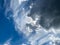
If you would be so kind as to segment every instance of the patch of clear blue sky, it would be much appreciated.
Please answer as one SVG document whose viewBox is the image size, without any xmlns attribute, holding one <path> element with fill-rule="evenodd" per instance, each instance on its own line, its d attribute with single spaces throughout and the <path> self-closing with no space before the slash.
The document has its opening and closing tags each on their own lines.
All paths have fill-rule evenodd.
<svg viewBox="0 0 60 45">
<path fill-rule="evenodd" d="M 6 5 L 10 3 L 10 1 L 6 0 L 6 3 L 4 8 L 4 0 L 0 0 L 0 44 L 2 44 L 10 38 L 12 37 L 12 41 L 11 42 L 13 44 L 16 43 L 18 40 L 21 40 L 18 42 L 23 43 L 23 42 L 25 40 L 22 33 L 18 34 L 18 32 L 15 31 L 15 27 L 14 27 L 13 19 L 11 19 L 10 21 L 7 19 L 5 15 L 5 9 L 6 9 Z M 8 3 L 9 2 L 9 3 Z M 8 6 L 9 6 L 9 5 Z M 8 15 L 9 15 L 9 14 Z"/>
</svg>

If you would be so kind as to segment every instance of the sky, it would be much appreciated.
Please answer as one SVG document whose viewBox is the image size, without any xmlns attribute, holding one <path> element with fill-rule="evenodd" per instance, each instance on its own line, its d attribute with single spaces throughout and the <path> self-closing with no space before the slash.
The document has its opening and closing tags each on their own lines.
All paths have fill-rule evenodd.
<svg viewBox="0 0 60 45">
<path fill-rule="evenodd" d="M 23 38 L 23 34 L 21 33 L 21 35 L 20 34 L 18 34 L 18 32 L 17 33 L 14 26 L 13 19 L 12 18 L 9 21 L 8 18 L 7 18 L 8 16 L 5 16 L 5 11 L 7 7 L 6 6 L 7 6 L 7 4 L 10 4 L 8 2 L 10 2 L 10 1 L 7 1 L 5 7 L 4 7 L 4 0 L 0 0 L 0 44 L 3 45 L 7 40 L 10 40 L 11 38 L 12 42 L 11 43 L 14 44 L 14 42 L 16 42 L 16 39 L 18 42 L 20 40 Z M 9 15 L 9 13 L 12 14 L 12 13 L 10 13 L 11 11 L 9 12 L 7 15 Z M 20 44 L 22 41 L 20 41 Z"/>
<path fill-rule="evenodd" d="M 60 43 L 60 35 L 59 37 L 60 33 L 60 29 L 59 31 L 60 24 L 60 20 L 59 22 L 60 18 L 60 11 L 59 13 L 60 9 L 60 5 L 59 7 L 60 2 L 59 4 L 60 1 L 54 0 L 56 1 L 52 0 L 54 1 L 50 0 L 46 1 L 48 0 L 43 1 L 45 0 L 0 0 L 0 45 L 55 45 L 53 44 L 59 45 Z"/>
</svg>

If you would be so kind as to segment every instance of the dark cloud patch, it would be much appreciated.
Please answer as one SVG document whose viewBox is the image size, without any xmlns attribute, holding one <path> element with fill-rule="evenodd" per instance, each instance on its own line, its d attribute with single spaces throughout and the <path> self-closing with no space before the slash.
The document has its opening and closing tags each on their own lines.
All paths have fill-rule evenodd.
<svg viewBox="0 0 60 45">
<path fill-rule="evenodd" d="M 46 28 L 50 28 L 51 26 L 56 27 L 60 25 L 59 21 L 60 23 L 59 19 L 60 21 L 60 0 L 36 0 L 34 3 L 33 8 L 31 10 L 30 14 L 27 16 L 31 16 L 33 19 L 36 13 L 37 15 L 41 16 L 41 20 L 39 20 L 40 24 L 44 27 Z M 47 20 L 48 20 L 48 21 L 47 22 Z"/>
<path fill-rule="evenodd" d="M 60 45 L 60 40 L 56 40 L 55 43 L 56 45 Z"/>
</svg>

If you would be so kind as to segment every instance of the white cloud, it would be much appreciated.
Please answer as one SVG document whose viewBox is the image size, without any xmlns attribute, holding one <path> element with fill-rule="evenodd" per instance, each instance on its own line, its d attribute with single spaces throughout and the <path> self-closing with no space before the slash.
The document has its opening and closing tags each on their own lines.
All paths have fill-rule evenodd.
<svg viewBox="0 0 60 45">
<path fill-rule="evenodd" d="M 25 1 L 28 1 L 26 0 L 19 0 L 19 4 L 20 4 Z"/>
<path fill-rule="evenodd" d="M 24 43 L 23 43 L 20 45 L 28 45 Z"/>
</svg>

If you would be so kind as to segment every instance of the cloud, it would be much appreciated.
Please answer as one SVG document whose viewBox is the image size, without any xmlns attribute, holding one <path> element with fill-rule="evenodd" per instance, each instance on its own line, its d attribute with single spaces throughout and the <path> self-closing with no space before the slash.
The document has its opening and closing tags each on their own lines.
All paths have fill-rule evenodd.
<svg viewBox="0 0 60 45">
<path fill-rule="evenodd" d="M 20 4 L 25 1 L 28 1 L 26 0 L 19 0 L 19 4 Z"/>
<path fill-rule="evenodd" d="M 38 44 L 41 44 L 44 43 L 49 40 L 50 40 L 48 37 L 49 37 L 54 34 L 51 34 L 52 32 L 47 31 L 46 29 L 49 29 L 51 27 L 55 25 L 56 26 L 58 24 L 60 17 L 58 18 L 57 17 L 60 16 L 59 14 L 58 16 L 57 15 L 55 15 L 55 13 L 58 13 L 58 7 L 56 7 L 56 5 L 54 5 L 55 4 L 55 1 L 54 0 L 52 1 L 52 0 L 37 0 L 33 3 L 32 7 L 30 7 L 30 9 L 27 11 L 25 9 L 24 6 L 20 7 L 20 9 L 17 10 L 15 10 L 15 7 L 12 8 L 14 9 L 14 15 L 13 14 L 14 24 L 15 24 L 15 27 L 17 30 L 18 33 L 22 32 L 26 36 L 31 45 L 36 45 L 37 43 L 36 42 L 37 42 L 37 40 L 40 40 L 38 41 L 39 43 Z M 32 33 L 34 31 L 36 32 L 34 34 Z M 21 3 L 21 0 L 18 2 Z M 47 35 L 51 34 L 50 36 Z M 57 8 L 54 8 L 54 6 Z M 38 20 L 36 20 L 38 18 Z M 44 42 L 42 42 L 43 40 Z M 42 43 L 40 43 L 41 41 Z M 52 4 L 53 4 L 53 7 Z M 46 28 L 44 29 L 44 28 Z M 53 31 L 54 32 L 54 30 Z M 41 39 L 43 39 L 41 40 Z M 45 40 L 47 40 L 45 41 Z M 23 1 L 23 0 L 22 0 Z M 19 5 L 18 5 L 19 6 Z M 29 5 L 30 6 L 30 5 Z M 16 7 L 17 7 L 17 6 Z M 57 17 L 56 16 L 57 16 Z M 55 23 L 55 24 L 54 23 Z M 56 24 L 56 25 L 55 24 Z M 51 29 L 50 30 L 51 30 Z M 48 39 L 47 38 L 48 38 Z M 24 44 L 23 45 L 24 45 Z"/>
<path fill-rule="evenodd" d="M 60 26 L 60 20 L 59 22 L 60 18 L 60 2 L 59 4 L 60 1 L 56 0 L 36 0 L 33 4 L 33 6 L 30 12 L 29 16 L 33 18 L 34 20 L 34 16 L 37 16 L 35 14 L 39 15 L 40 17 L 41 15 L 41 20 L 39 20 L 40 22 L 40 26 L 41 24 L 44 28 L 49 29 L 52 25 L 52 27 L 56 27 L 55 28 Z M 47 22 L 47 20 L 48 20 L 48 21 Z M 50 22 L 50 20 L 51 20 L 51 21 Z"/>
</svg>

